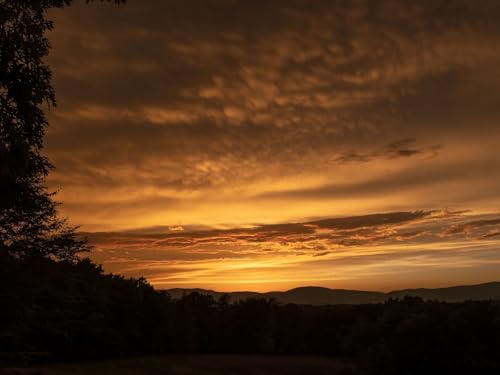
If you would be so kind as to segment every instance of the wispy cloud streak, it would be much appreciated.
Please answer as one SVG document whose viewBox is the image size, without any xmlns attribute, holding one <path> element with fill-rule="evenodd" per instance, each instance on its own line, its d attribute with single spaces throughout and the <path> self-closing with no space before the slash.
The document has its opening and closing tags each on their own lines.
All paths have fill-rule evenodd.
<svg viewBox="0 0 500 375">
<path fill-rule="evenodd" d="M 490 268 L 500 266 L 500 239 L 493 238 L 500 230 L 499 214 L 474 214 L 467 212 L 429 211 L 415 211 L 378 214 L 355 217 L 326 219 L 300 223 L 255 226 L 250 228 L 174 231 L 167 228 L 155 228 L 155 233 L 149 234 L 147 228 L 141 231 L 112 233 L 90 233 L 89 237 L 96 247 L 93 258 L 110 270 L 135 276 L 144 275 L 159 287 L 212 285 L 218 288 L 233 289 L 243 285 L 264 289 L 276 284 L 289 287 L 314 282 L 332 286 L 350 286 L 373 282 L 379 288 L 392 283 L 416 286 L 418 281 L 429 277 L 441 286 L 456 270 L 473 269 L 476 278 L 484 281 L 492 276 Z M 436 271 L 442 276 L 436 278 Z"/>
</svg>

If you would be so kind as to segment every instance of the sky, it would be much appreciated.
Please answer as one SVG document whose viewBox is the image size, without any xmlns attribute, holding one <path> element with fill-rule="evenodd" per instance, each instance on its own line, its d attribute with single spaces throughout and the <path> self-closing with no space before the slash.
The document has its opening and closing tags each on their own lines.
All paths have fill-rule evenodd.
<svg viewBox="0 0 500 375">
<path fill-rule="evenodd" d="M 306 285 L 373 290 L 442 286 L 500 280 L 500 72 L 500 3 L 494 0 L 447 1 L 189 0 L 183 1 L 131 0 L 124 6 L 76 1 L 71 7 L 49 13 L 56 26 L 49 36 L 53 48 L 47 61 L 53 69 L 58 106 L 50 110 L 45 152 L 56 166 L 47 183 L 62 204 L 60 213 L 81 229 L 95 247 L 91 257 L 108 271 L 136 277 L 145 276 L 156 288 L 199 287 L 221 290 L 282 290 Z"/>
</svg>

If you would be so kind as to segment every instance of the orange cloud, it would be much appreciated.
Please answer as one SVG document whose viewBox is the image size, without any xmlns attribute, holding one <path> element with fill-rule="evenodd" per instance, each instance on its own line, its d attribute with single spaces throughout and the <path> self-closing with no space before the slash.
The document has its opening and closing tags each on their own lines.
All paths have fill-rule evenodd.
<svg viewBox="0 0 500 375">
<path fill-rule="evenodd" d="M 435 212 L 408 224 L 335 228 L 318 224 L 317 218 L 351 216 L 382 212 L 469 208 L 478 214 L 500 207 L 499 132 L 500 50 L 499 10 L 495 1 L 418 2 L 411 7 L 396 1 L 373 2 L 272 1 L 264 2 L 224 1 L 180 2 L 143 0 L 118 8 L 102 4 L 89 7 L 82 4 L 52 13 L 56 27 L 50 36 L 53 46 L 51 62 L 60 105 L 52 111 L 46 151 L 57 168 L 49 177 L 49 186 L 58 191 L 62 214 L 86 231 L 120 233 L 97 237 L 96 258 L 112 269 L 135 275 L 146 274 L 157 284 L 202 282 L 223 283 L 223 278 L 263 284 L 266 277 L 277 286 L 308 281 L 326 283 L 358 276 L 367 283 L 398 274 L 398 267 L 416 272 L 412 279 L 437 277 L 419 268 L 431 270 L 450 253 L 454 265 L 471 278 L 478 276 L 466 264 L 480 264 L 486 276 L 495 267 L 483 265 L 497 239 L 497 226 L 467 224 L 466 214 L 438 219 Z M 152 233 L 122 234 L 132 228 L 155 228 Z M 413 247 L 405 256 L 391 246 Z M 483 246 L 476 259 L 468 245 Z M 425 226 L 440 221 L 440 231 Z M 457 247 L 447 254 L 444 243 Z M 443 249 L 432 256 L 432 247 Z M 351 257 L 338 259 L 346 251 Z"/>
<path fill-rule="evenodd" d="M 482 215 L 463 214 L 443 211 L 429 212 L 402 212 L 320 220 L 302 223 L 262 225 L 251 228 L 187 230 L 175 232 L 168 228 L 143 229 L 139 231 L 108 233 L 87 233 L 96 250 L 92 256 L 97 262 L 102 262 L 107 270 L 133 276 L 145 275 L 156 287 L 176 287 L 202 285 L 210 285 L 217 289 L 232 289 L 246 287 L 261 290 L 277 285 L 288 288 L 306 283 L 343 287 L 365 284 L 364 288 L 374 288 L 368 285 L 376 278 L 375 286 L 379 288 L 390 284 L 393 278 L 406 282 L 406 286 L 416 286 L 418 279 L 437 271 L 441 272 L 440 284 L 446 283 L 448 276 L 457 269 L 472 268 L 476 279 L 486 281 L 491 275 L 491 267 L 500 264 L 500 257 L 496 249 L 500 242 L 482 227 L 494 225 L 500 230 L 498 214 Z M 448 226 L 457 227 L 467 225 L 472 218 L 474 223 L 489 223 L 484 225 L 476 225 L 474 236 L 465 235 L 460 231 L 453 231 L 453 238 L 441 236 Z M 410 270 L 416 274 L 406 278 Z"/>
</svg>

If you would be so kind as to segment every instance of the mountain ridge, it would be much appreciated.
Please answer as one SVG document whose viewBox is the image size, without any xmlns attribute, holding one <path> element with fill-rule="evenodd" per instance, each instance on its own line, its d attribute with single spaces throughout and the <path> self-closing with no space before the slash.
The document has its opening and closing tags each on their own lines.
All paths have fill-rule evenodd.
<svg viewBox="0 0 500 375">
<path fill-rule="evenodd" d="M 446 302 L 459 302 L 469 300 L 500 300 L 500 282 L 495 281 L 480 284 L 462 285 L 439 288 L 419 288 L 395 290 L 387 292 L 341 289 L 334 289 L 316 286 L 308 286 L 293 288 L 286 291 L 255 292 L 251 291 L 220 292 L 208 289 L 196 288 L 176 288 L 163 290 L 171 295 L 173 299 L 178 299 L 193 292 L 213 296 L 216 300 L 227 294 L 231 302 L 252 298 L 268 298 L 273 299 L 280 303 L 293 303 L 303 305 L 359 304 L 380 303 L 392 298 L 402 298 L 406 296 L 420 297 L 425 300 L 434 300 Z"/>
</svg>

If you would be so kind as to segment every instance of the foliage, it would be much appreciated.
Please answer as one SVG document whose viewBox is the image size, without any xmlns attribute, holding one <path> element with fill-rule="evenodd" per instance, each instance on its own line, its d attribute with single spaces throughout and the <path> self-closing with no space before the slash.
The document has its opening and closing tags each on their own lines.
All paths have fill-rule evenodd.
<svg viewBox="0 0 500 375">
<path fill-rule="evenodd" d="M 0 0 L 0 352 L 3 357 L 18 360 L 42 359 L 61 360 L 100 358 L 131 355 L 178 353 L 250 353 L 335 356 L 358 358 L 366 364 L 366 372 L 383 374 L 460 373 L 494 373 L 500 371 L 500 303 L 491 301 L 456 303 L 425 302 L 417 298 L 391 300 L 384 304 L 316 307 L 278 304 L 266 299 L 251 299 L 233 304 L 195 293 L 174 301 L 166 293 L 154 290 L 144 279 L 130 279 L 105 273 L 88 259 L 78 260 L 75 254 L 88 248 L 86 243 L 76 239 L 73 229 L 56 216 L 56 205 L 45 185 L 45 178 L 53 166 L 42 154 L 44 133 L 48 123 L 42 106 L 56 105 L 50 70 L 42 61 L 51 47 L 43 34 L 54 26 L 45 17 L 47 9 L 69 5 L 72 0 Z"/>
<path fill-rule="evenodd" d="M 1 267 L 7 271 L 0 275 L 0 353 L 16 360 L 36 357 L 46 360 L 69 360 L 157 354 L 214 353 L 299 355 L 319 355 L 353 359 L 364 364 L 367 373 L 397 374 L 446 373 L 468 371 L 472 373 L 494 372 L 500 370 L 500 303 L 493 301 L 472 301 L 460 303 L 427 302 L 415 297 L 387 301 L 383 304 L 318 306 L 281 305 L 266 299 L 252 299 L 231 303 L 194 292 L 175 301 L 166 293 L 154 289 L 143 279 L 136 280 L 103 273 L 102 269 L 87 260 L 76 262 L 56 262 L 43 258 L 20 262 L 6 257 Z"/>
<path fill-rule="evenodd" d="M 38 0 L 22 1 L 0 0 L 0 250 L 18 258 L 29 256 L 47 256 L 57 259 L 74 260 L 76 253 L 89 249 L 86 243 L 77 239 L 74 234 L 74 228 L 69 228 L 64 220 L 57 217 L 56 205 L 45 185 L 45 178 L 53 167 L 47 158 L 42 155 L 44 133 L 48 125 L 48 121 L 43 109 L 44 105 L 48 107 L 55 105 L 55 93 L 51 83 L 51 71 L 43 60 L 49 51 L 50 45 L 45 33 L 53 27 L 53 23 L 45 18 L 48 9 L 69 5 L 73 1 L 67 0 Z"/>
</svg>

